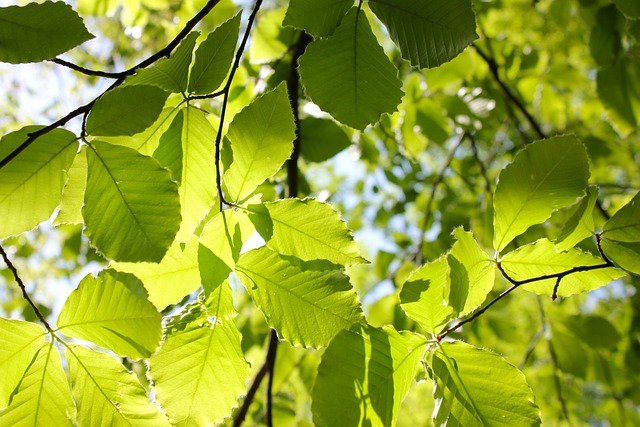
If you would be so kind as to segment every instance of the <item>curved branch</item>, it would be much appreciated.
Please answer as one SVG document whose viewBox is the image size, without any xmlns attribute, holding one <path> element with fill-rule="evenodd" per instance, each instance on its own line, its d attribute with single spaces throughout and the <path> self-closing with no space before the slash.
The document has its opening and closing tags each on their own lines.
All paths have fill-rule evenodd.
<svg viewBox="0 0 640 427">
<path fill-rule="evenodd" d="M 118 79 L 122 77 L 122 72 L 107 72 L 96 70 L 91 70 L 80 66 L 57 57 L 49 60 L 48 61 L 71 69 L 85 75 L 92 76 L 103 77 L 107 78 Z"/>
</svg>

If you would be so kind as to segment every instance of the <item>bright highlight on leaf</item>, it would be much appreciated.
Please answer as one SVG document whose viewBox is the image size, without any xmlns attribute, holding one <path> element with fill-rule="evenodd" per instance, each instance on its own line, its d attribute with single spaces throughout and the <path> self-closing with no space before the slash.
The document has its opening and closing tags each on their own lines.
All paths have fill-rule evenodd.
<svg viewBox="0 0 640 427">
<path fill-rule="evenodd" d="M 332 338 L 342 330 L 347 329 L 364 320 L 360 304 L 347 276 L 337 270 L 321 271 L 306 271 L 282 258 L 265 246 L 248 252 L 241 256 L 235 271 L 256 304 L 265 315 L 269 324 L 281 334 L 282 338 L 296 345 L 319 347 L 328 345 Z"/>
<path fill-rule="evenodd" d="M 88 162 L 88 176 L 82 212 L 86 225 L 85 232 L 93 244 L 109 258 L 119 261 L 145 261 L 160 262 L 174 238 L 180 224 L 180 209 L 177 186 L 172 182 L 168 171 L 160 167 L 154 159 L 141 155 L 132 149 L 95 141 L 91 145 L 91 149 L 87 150 Z"/>
<path fill-rule="evenodd" d="M 110 350 L 119 355 L 136 359 L 149 357 L 160 344 L 161 334 L 161 316 L 147 298 L 147 293 L 139 279 L 129 273 L 118 273 L 112 270 L 103 270 L 98 277 L 86 276 L 69 296 L 62 309 L 57 321 L 58 329 L 67 335 L 91 341 Z"/>
<path fill-rule="evenodd" d="M 541 422 L 538 408 L 534 402 L 534 396 L 522 372 L 501 357 L 489 351 L 479 349 L 462 342 L 447 342 L 441 344 L 432 356 L 430 366 L 435 378 L 436 387 L 434 393 L 436 401 L 436 409 L 433 422 L 437 425 L 482 426 L 539 426 Z"/>
<path fill-rule="evenodd" d="M 356 8 L 352 8 L 333 35 L 327 39 L 314 41 L 307 48 L 305 53 L 300 59 L 299 73 L 308 95 L 318 106 L 342 123 L 357 129 L 364 129 L 370 124 L 378 122 L 381 114 L 394 112 L 401 100 L 403 93 L 401 89 L 402 84 L 397 76 L 398 72 L 379 45 L 364 12 L 359 12 Z"/>
<path fill-rule="evenodd" d="M 66 172 L 70 167 L 78 147 L 75 135 L 67 130 L 56 129 L 37 139 L 21 153 L 0 170 L 0 240 L 30 230 L 49 218 L 54 210 L 61 203 L 62 189 L 66 179 Z M 29 134 L 42 128 L 35 126 L 28 126 L 20 130 L 4 136 L 0 141 L 0 159 L 4 159 L 27 139 Z"/>
<path fill-rule="evenodd" d="M 494 249 L 501 251 L 516 237 L 532 226 L 544 222 L 556 210 L 574 203 L 585 191 L 589 174 L 589 165 L 585 148 L 574 136 L 562 136 L 535 142 L 529 145 L 515 156 L 514 161 L 501 172 L 494 199 Z"/>
<path fill-rule="evenodd" d="M 433 68 L 451 60 L 478 37 L 475 30 L 475 18 L 470 0 L 441 0 L 419 1 L 391 0 L 370 0 L 370 8 L 386 26 L 393 41 L 400 49 L 402 57 L 410 61 L 412 65 L 422 68 Z"/>
<path fill-rule="evenodd" d="M 0 61 L 14 63 L 38 62 L 53 58 L 94 37 L 87 31 L 82 20 L 72 8 L 63 2 L 53 2 L 47 1 L 42 3 L 30 3 L 23 6 L 10 6 L 0 8 Z"/>
</svg>

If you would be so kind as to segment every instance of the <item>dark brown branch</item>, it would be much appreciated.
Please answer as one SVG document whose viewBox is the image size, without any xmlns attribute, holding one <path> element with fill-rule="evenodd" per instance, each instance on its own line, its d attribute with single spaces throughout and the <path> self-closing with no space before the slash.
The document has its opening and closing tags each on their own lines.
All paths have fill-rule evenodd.
<svg viewBox="0 0 640 427">
<path fill-rule="evenodd" d="M 247 393 L 246 397 L 239 411 L 234 420 L 233 427 L 240 427 L 242 424 L 245 418 L 251 403 L 252 403 L 255 396 L 264 377 L 267 373 L 268 369 L 265 362 L 257 373 L 251 386 Z"/>
<path fill-rule="evenodd" d="M 272 328 L 270 335 L 269 346 L 265 362 L 269 374 L 269 378 L 267 386 L 267 396 L 266 419 L 266 423 L 267 427 L 273 427 L 273 418 L 272 414 L 273 402 L 273 385 L 274 373 L 278 344 L 279 342 L 276 330 Z"/>
<path fill-rule="evenodd" d="M 88 76 L 93 76 L 117 79 L 121 78 L 124 74 L 121 72 L 107 72 L 96 70 L 91 70 L 80 66 L 57 57 L 49 60 L 49 61 L 68 68 Z"/>
<path fill-rule="evenodd" d="M 0 245 L 0 253 L 5 263 L 9 269 L 12 273 L 14 278 L 21 290 L 24 298 L 27 301 L 34 311 L 36 316 L 51 334 L 53 331 L 51 327 L 46 320 L 38 308 L 27 293 L 26 288 L 15 267 L 8 257 L 8 256 L 3 247 Z"/>
</svg>

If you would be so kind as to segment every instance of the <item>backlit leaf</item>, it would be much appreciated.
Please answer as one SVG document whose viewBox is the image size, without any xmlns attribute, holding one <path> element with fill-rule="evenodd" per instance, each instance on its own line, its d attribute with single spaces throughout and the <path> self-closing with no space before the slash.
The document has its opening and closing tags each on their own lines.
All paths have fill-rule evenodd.
<svg viewBox="0 0 640 427">
<path fill-rule="evenodd" d="M 612 122 L 622 135 L 626 135 L 633 131 L 637 128 L 640 118 L 640 64 L 637 60 L 620 57 L 612 65 L 599 69 L 597 76 L 597 85 L 598 95 L 601 101 L 606 108 Z"/>
<path fill-rule="evenodd" d="M 632 200 L 615 213 L 605 224 L 603 228 L 602 237 L 620 242 L 640 242 L 640 192 L 634 196 Z"/>
<path fill-rule="evenodd" d="M 290 0 L 285 17 L 283 21 L 283 25 L 291 26 L 296 28 L 303 29 L 308 33 L 316 37 L 325 37 L 331 35 L 339 24 L 344 16 L 353 5 L 353 0 Z"/>
<path fill-rule="evenodd" d="M 306 161 L 315 162 L 321 162 L 330 158 L 351 145 L 351 141 L 344 131 L 334 121 L 327 119 L 320 119 L 312 117 L 308 117 L 300 121 L 300 126 L 299 133 L 300 137 L 301 155 Z"/>
<path fill-rule="evenodd" d="M 593 186 L 589 187 L 587 195 L 583 197 L 575 212 L 566 223 L 560 235 L 555 242 L 555 249 L 560 252 L 573 248 L 576 244 L 593 235 L 595 231 L 595 226 L 593 218 L 593 212 L 597 201 L 598 193 L 597 187 Z"/>
<path fill-rule="evenodd" d="M 601 241 L 603 251 L 608 258 L 619 267 L 630 272 L 640 275 L 640 262 L 637 261 L 640 259 L 640 242 L 619 242 L 603 238 Z"/>
<path fill-rule="evenodd" d="M 74 224 L 82 224 L 83 220 L 81 210 L 84 199 L 84 193 L 86 185 L 87 173 L 87 165 L 86 146 L 81 146 L 80 150 L 76 155 L 67 172 L 67 179 L 64 185 L 59 211 L 53 225 L 73 223 Z"/>
</svg>

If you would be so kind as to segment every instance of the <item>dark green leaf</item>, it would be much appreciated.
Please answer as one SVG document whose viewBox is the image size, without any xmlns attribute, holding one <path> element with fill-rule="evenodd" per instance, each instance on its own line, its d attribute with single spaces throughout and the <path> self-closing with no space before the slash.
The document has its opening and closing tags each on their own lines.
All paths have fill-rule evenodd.
<svg viewBox="0 0 640 427">
<path fill-rule="evenodd" d="M 316 37 L 326 37 L 332 34 L 341 21 L 344 16 L 353 5 L 353 0 L 290 0 L 286 15 L 282 24 L 296 28 L 303 29 L 308 33 Z"/>
<path fill-rule="evenodd" d="M 351 145 L 351 141 L 344 131 L 334 121 L 327 119 L 320 119 L 312 117 L 308 117 L 300 121 L 299 128 L 301 152 L 302 157 L 307 161 L 314 162 L 321 162 L 330 158 Z"/>
</svg>

